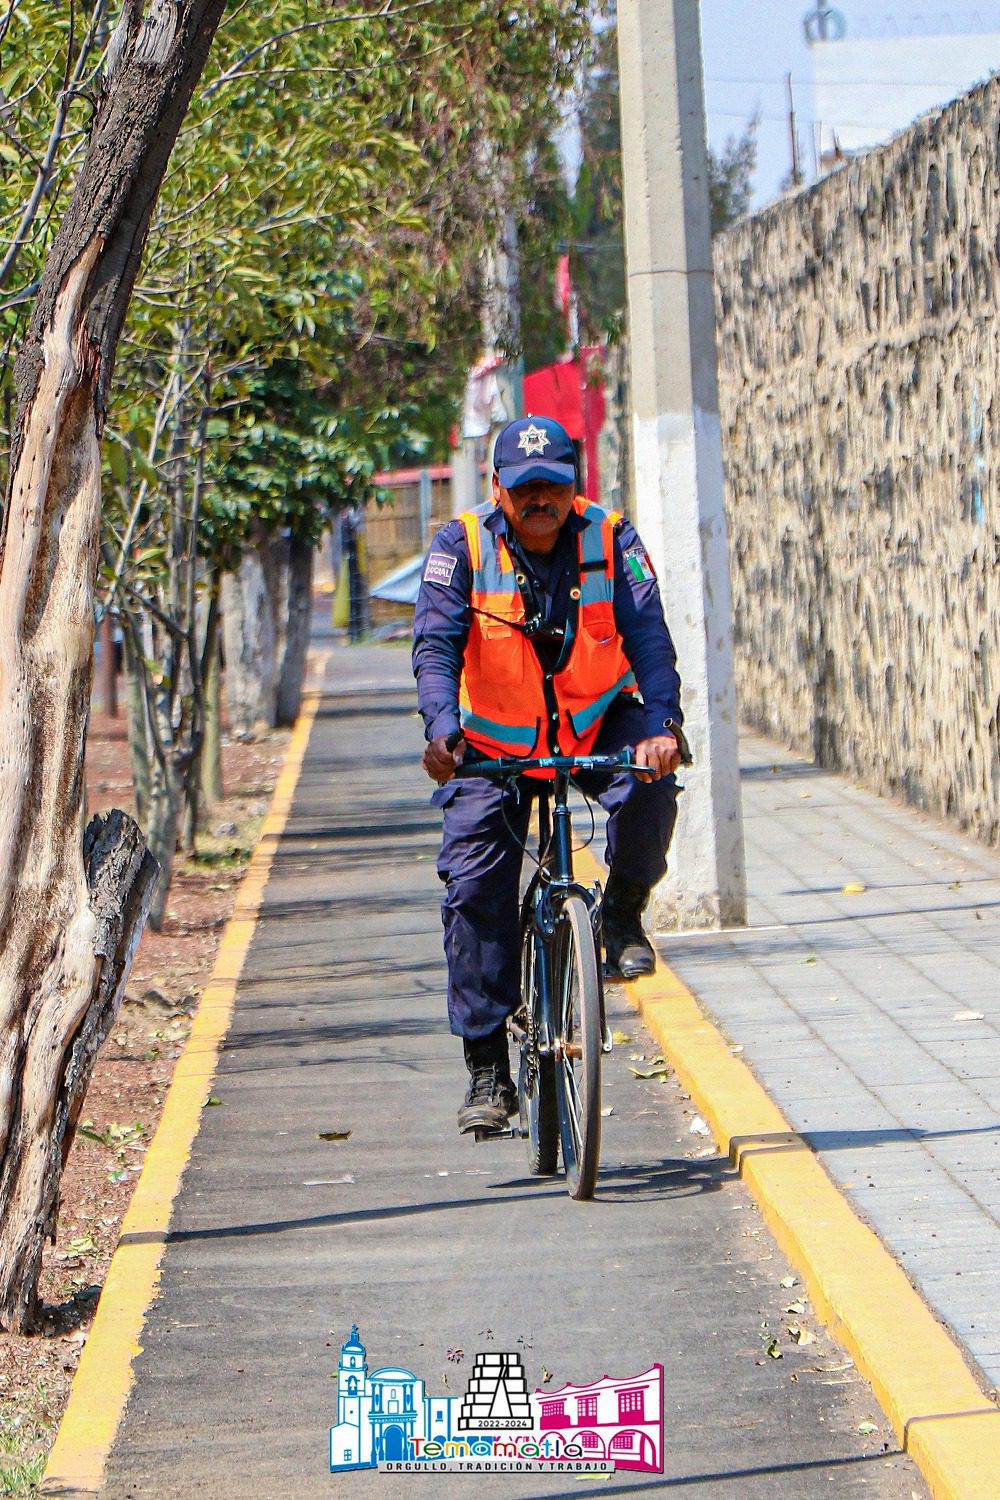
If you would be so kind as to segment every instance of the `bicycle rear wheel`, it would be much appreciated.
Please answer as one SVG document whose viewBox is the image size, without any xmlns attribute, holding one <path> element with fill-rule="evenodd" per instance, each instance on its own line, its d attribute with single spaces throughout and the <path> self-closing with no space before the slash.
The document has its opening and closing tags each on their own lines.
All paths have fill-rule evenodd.
<svg viewBox="0 0 1000 1500">
<path fill-rule="evenodd" d="M 518 1079 L 518 1097 L 521 1129 L 526 1132 L 529 1168 L 532 1175 L 553 1175 L 558 1165 L 559 1133 L 554 1062 L 552 1058 L 538 1055 L 538 998 L 535 979 L 536 938 L 531 923 L 531 914 L 527 904 L 522 926 L 521 953 L 522 1033 Z"/>
<path fill-rule="evenodd" d="M 599 1168 L 601 1125 L 601 1060 L 602 1050 L 601 995 L 595 939 L 586 902 L 579 895 L 569 894 L 562 908 L 556 930 L 552 984 L 557 1034 L 555 1074 L 561 1145 L 568 1190 L 574 1200 L 593 1197 Z"/>
</svg>

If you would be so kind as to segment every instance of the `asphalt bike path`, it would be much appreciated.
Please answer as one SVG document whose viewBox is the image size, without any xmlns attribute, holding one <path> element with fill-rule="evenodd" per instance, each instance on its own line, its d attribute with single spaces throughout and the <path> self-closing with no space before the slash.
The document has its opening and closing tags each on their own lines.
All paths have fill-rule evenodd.
<svg viewBox="0 0 1000 1500">
<path fill-rule="evenodd" d="M 454 1116 L 465 1081 L 460 1045 L 447 1031 L 435 857 L 440 827 L 419 762 L 422 740 L 405 650 L 339 647 L 330 654 L 324 689 L 237 993 L 235 1013 L 170 1224 L 157 1299 L 148 1314 L 127 1411 L 110 1456 L 104 1495 L 178 1500 L 205 1495 L 237 1500 L 408 1495 L 437 1477 L 328 1471 L 328 1429 L 337 1419 L 337 1364 L 354 1324 L 372 1370 L 397 1366 L 423 1379 L 427 1396 L 462 1396 L 477 1353 L 518 1352 L 533 1390 L 664 1368 L 665 1472 L 596 1478 L 449 1475 L 447 1496 L 619 1495 L 680 1491 L 696 1500 L 810 1500 L 817 1495 L 907 1500 L 929 1493 L 844 1353 L 797 1304 L 803 1293 L 726 1157 L 719 1156 L 675 1079 L 636 1077 L 658 1054 L 622 986 L 610 991 L 611 1025 L 625 1037 L 606 1061 L 603 1165 L 595 1202 L 573 1204 L 559 1180 L 528 1177 L 522 1142 L 473 1143 L 458 1136 Z"/>
</svg>

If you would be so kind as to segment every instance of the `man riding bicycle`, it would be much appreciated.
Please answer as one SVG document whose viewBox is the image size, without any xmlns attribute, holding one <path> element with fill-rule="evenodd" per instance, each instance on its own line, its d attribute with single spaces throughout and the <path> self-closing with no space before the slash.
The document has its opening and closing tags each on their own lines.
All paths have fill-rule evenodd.
<svg viewBox="0 0 1000 1500">
<path fill-rule="evenodd" d="M 578 778 L 608 812 L 606 859 L 610 869 L 603 912 L 606 974 L 630 980 L 653 971 L 656 957 L 640 921 L 652 888 L 663 876 L 676 814 L 675 772 L 686 752 L 674 652 L 649 558 L 631 523 L 577 495 L 576 451 L 564 428 L 552 418 L 535 416 L 510 422 L 496 437 L 492 500 L 443 526 L 430 545 L 416 608 L 413 661 L 426 737 L 423 767 L 438 786 L 431 802 L 444 810 L 443 843 L 436 868 L 447 889 L 442 903 L 451 1030 L 462 1038 L 471 1083 L 458 1116 L 461 1131 L 502 1130 L 518 1106 L 510 1072 L 506 1022 L 519 998 L 518 888 L 530 810 L 528 776 L 500 785 L 484 777 L 452 779 L 468 748 L 485 756 L 612 753 L 632 744 L 646 777 L 624 771 L 601 782 Z"/>
</svg>

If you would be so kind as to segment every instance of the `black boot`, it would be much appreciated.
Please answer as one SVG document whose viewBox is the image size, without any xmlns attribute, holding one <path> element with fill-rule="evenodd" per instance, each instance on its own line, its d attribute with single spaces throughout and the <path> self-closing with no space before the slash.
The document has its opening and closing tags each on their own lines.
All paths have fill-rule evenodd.
<svg viewBox="0 0 1000 1500">
<path fill-rule="evenodd" d="M 605 950 L 605 973 L 607 977 L 629 980 L 653 973 L 655 967 L 655 952 L 643 930 L 641 916 L 649 900 L 649 888 L 618 876 L 612 871 L 609 876 L 603 907 L 603 931 Z"/>
<path fill-rule="evenodd" d="M 466 1063 L 470 1074 L 470 1083 L 463 1105 L 458 1112 L 459 1129 L 463 1133 L 478 1130 L 487 1132 L 505 1130 L 508 1124 L 508 1117 L 518 1110 L 516 1091 L 511 1078 L 506 1027 L 502 1027 L 484 1038 L 463 1039 Z"/>
</svg>

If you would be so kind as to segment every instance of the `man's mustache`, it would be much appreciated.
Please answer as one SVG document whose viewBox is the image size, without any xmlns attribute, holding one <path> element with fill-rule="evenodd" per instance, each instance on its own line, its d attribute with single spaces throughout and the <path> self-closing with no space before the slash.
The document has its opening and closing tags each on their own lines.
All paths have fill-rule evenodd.
<svg viewBox="0 0 1000 1500">
<path fill-rule="evenodd" d="M 522 513 L 525 517 L 537 514 L 543 514 L 548 515 L 555 519 L 557 516 L 557 512 L 550 504 L 546 503 L 537 502 L 527 504 Z"/>
</svg>

